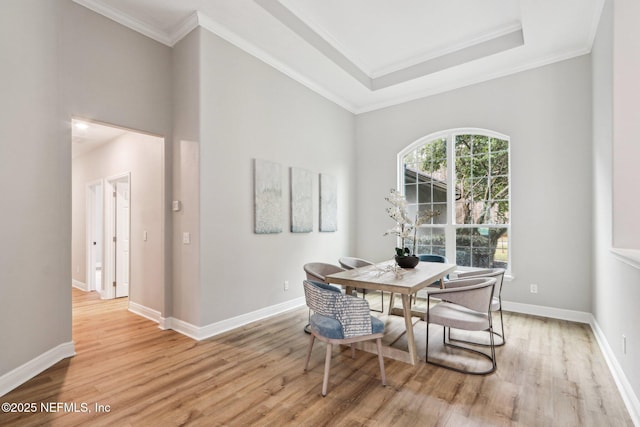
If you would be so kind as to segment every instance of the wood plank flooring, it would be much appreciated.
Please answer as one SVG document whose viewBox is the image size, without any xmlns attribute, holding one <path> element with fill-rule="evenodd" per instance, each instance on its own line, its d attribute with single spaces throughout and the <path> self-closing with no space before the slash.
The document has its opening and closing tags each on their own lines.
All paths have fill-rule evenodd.
<svg viewBox="0 0 640 427">
<path fill-rule="evenodd" d="M 348 348 L 335 349 L 327 397 L 320 397 L 325 348 L 323 343 L 315 343 L 308 373 L 302 372 L 309 337 L 301 330 L 307 319 L 307 309 L 299 309 L 198 343 L 176 332 L 159 330 L 155 323 L 128 312 L 126 300 L 100 301 L 95 294 L 73 289 L 73 334 L 77 355 L 57 364 L 1 398 L 0 402 L 37 403 L 36 413 L 0 413 L 0 426 L 325 426 L 633 426 L 589 326 L 563 321 L 506 313 L 507 344 L 497 349 L 498 371 L 489 377 L 464 375 L 422 363 L 415 367 L 398 361 L 385 359 L 388 387 L 381 387 L 376 355 L 358 351 L 354 360 Z M 78 411 L 43 412 L 40 405 L 53 402 L 75 403 Z M 419 353 L 424 359 L 425 323 L 415 318 Z M 441 331 L 434 326 L 431 332 L 434 352 L 441 341 Z M 403 319 L 388 319 L 388 330 L 397 330 L 395 322 Z M 96 412 L 96 404 L 108 406 L 108 412 Z M 399 334 L 394 345 L 403 345 Z M 90 412 L 82 412 L 84 402 Z"/>
</svg>

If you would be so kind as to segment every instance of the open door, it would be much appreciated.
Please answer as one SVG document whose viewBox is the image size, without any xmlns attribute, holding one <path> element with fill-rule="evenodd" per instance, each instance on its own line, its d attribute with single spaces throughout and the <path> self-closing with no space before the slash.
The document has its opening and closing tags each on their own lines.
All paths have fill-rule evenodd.
<svg viewBox="0 0 640 427">
<path fill-rule="evenodd" d="M 106 180 L 108 192 L 106 196 L 106 230 L 105 235 L 107 240 L 106 251 L 107 268 L 105 272 L 105 293 L 104 298 L 109 299 L 129 296 L 130 236 L 130 189 L 129 174 Z"/>
</svg>

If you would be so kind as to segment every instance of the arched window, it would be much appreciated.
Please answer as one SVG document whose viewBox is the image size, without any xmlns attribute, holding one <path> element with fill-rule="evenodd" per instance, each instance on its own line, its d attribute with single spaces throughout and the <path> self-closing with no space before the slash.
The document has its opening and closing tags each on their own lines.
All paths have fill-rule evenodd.
<svg viewBox="0 0 640 427">
<path fill-rule="evenodd" d="M 406 195 L 410 215 L 434 210 L 433 218 L 418 228 L 416 254 L 434 253 L 446 256 L 450 262 L 465 266 L 480 267 L 502 267 L 510 269 L 509 233 L 510 227 L 510 204 L 509 137 L 481 129 L 456 129 L 429 135 L 413 143 L 398 155 L 398 188 Z"/>
</svg>

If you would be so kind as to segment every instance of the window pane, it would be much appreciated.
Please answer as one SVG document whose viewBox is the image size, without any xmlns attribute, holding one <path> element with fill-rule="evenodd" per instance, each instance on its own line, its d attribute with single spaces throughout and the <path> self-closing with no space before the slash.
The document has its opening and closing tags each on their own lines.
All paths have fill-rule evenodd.
<svg viewBox="0 0 640 427">
<path fill-rule="evenodd" d="M 408 203 L 415 203 L 417 199 L 417 189 L 416 185 L 408 183 L 405 182 L 405 197 Z"/>
<path fill-rule="evenodd" d="M 455 141 L 455 153 L 456 157 L 471 156 L 471 147 L 472 135 L 457 135 Z"/>
<path fill-rule="evenodd" d="M 472 135 L 472 155 L 476 156 L 482 153 L 489 153 L 489 137 L 481 135 Z"/>
<path fill-rule="evenodd" d="M 417 230 L 417 236 L 416 254 L 437 254 L 445 256 L 446 255 L 445 240 L 445 232 L 443 228 L 427 227 L 422 226 Z"/>
<path fill-rule="evenodd" d="M 492 228 L 479 227 L 475 228 L 458 228 L 456 231 L 456 264 L 466 266 L 484 268 L 501 267 L 506 268 L 508 260 L 507 232 L 507 228 Z"/>
</svg>

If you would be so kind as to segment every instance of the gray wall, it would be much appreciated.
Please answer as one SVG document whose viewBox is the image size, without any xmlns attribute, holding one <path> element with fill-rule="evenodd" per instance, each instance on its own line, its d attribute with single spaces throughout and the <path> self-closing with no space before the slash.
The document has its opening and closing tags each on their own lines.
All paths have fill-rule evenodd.
<svg viewBox="0 0 640 427">
<path fill-rule="evenodd" d="M 200 256 L 201 292 L 196 302 L 201 305 L 200 326 L 303 296 L 303 263 L 321 261 L 336 264 L 339 257 L 353 253 L 352 239 L 356 231 L 353 226 L 356 176 L 354 170 L 354 118 L 352 114 L 330 102 L 266 64 L 205 30 L 200 30 L 201 55 L 200 74 L 201 89 L 200 158 Z M 288 209 L 283 210 L 284 231 L 278 234 L 258 235 L 253 232 L 253 181 L 252 162 L 254 158 L 279 162 L 283 168 L 285 207 L 289 205 L 288 167 L 304 168 L 316 174 L 327 173 L 336 177 L 338 186 L 338 232 L 318 233 L 318 176 L 314 180 L 314 232 L 307 234 L 290 233 Z M 284 280 L 290 281 L 290 290 L 284 293 Z"/>
<path fill-rule="evenodd" d="M 94 150 L 72 160 L 72 265 L 74 269 L 72 273 L 74 279 L 86 283 L 86 196 L 88 183 L 120 174 L 130 172 L 130 276 L 130 301 L 158 311 L 162 310 L 162 287 L 163 271 L 159 268 L 164 262 L 162 250 L 163 226 L 162 221 L 163 198 L 162 175 L 164 141 L 160 138 L 142 134 L 128 133 Z M 147 232 L 147 242 L 142 238 L 145 231 Z M 76 265 L 80 271 L 76 272 Z"/>
<path fill-rule="evenodd" d="M 178 319 L 197 325 L 199 320 L 200 273 L 199 269 L 200 255 L 200 175 L 199 143 L 200 139 L 200 46 L 199 30 L 194 30 L 173 47 L 172 57 L 174 89 L 174 154 L 173 199 L 181 202 L 182 210 L 173 213 L 173 231 L 174 235 L 173 260 L 172 306 L 170 308 L 170 315 Z M 191 243 L 187 245 L 182 243 L 183 232 L 191 233 Z"/>
<path fill-rule="evenodd" d="M 637 362 L 640 354 L 640 333 L 636 325 L 640 324 L 640 312 L 637 307 L 637 303 L 640 299 L 640 271 L 614 257 L 610 251 L 613 239 L 612 233 L 613 211 L 613 120 L 614 116 L 613 101 L 613 48 L 614 44 L 613 29 L 614 14 L 611 0 L 605 3 L 592 53 L 593 93 L 593 171 L 594 203 L 593 224 L 594 232 L 593 255 L 594 263 L 593 314 L 606 338 L 611 349 L 633 389 L 636 396 L 640 395 L 640 366 Z M 627 336 L 627 355 L 622 352 L 622 334 Z M 640 35 L 637 28 L 631 34 L 637 39 Z M 628 13 L 623 7 L 618 13 Z"/>
<path fill-rule="evenodd" d="M 0 249 L 0 314 L 2 353 L 0 360 L 0 376 L 55 347 L 71 341 L 71 119 L 75 116 L 98 120 L 161 135 L 171 135 L 172 113 L 171 94 L 171 49 L 67 0 L 53 2 L 8 0 L 3 2 L 0 17 L 0 39 L 3 65 L 0 69 L 0 80 L 3 84 L 0 108 L 0 175 L 5 183 L 11 183 L 4 194 L 0 237 L 9 244 Z M 168 281 L 164 280 L 171 263 L 164 263 L 163 279 L 159 291 L 167 293 Z M 167 165 L 171 165 L 171 138 L 163 147 Z M 171 246 L 169 216 L 165 225 L 165 250 Z M 171 184 L 164 182 L 164 191 L 170 194 Z M 168 167 L 163 180 L 171 175 Z"/>
<path fill-rule="evenodd" d="M 613 175 L 613 245 L 618 248 L 631 249 L 636 250 L 636 259 L 640 259 L 640 222 L 637 215 L 640 210 L 640 188 L 637 177 L 638 163 L 640 156 L 640 144 L 637 139 L 640 132 L 640 85 L 638 81 L 640 74 L 640 32 L 638 28 L 638 18 L 640 14 L 640 3 L 636 0 L 616 0 L 614 9 L 613 46 L 613 112 Z"/>
<path fill-rule="evenodd" d="M 172 126 L 172 92 L 171 49 L 68 0 L 56 2 L 60 6 L 62 27 L 60 35 L 61 47 L 59 62 L 61 72 L 60 95 L 62 100 L 64 121 L 70 122 L 72 116 L 95 120 L 166 137 L 162 155 L 165 169 L 159 178 L 165 200 L 160 219 L 164 225 L 162 239 L 162 251 L 171 253 L 171 217 L 168 204 L 171 192 Z M 166 305 L 170 305 L 170 279 L 171 263 L 164 262 L 158 267 L 158 280 L 144 281 L 136 292 L 146 301 L 152 303 L 147 307 L 160 311 L 166 318 Z M 71 159 L 69 154 L 65 167 L 71 170 Z M 70 144 L 71 137 L 69 133 L 66 144 Z"/>
<path fill-rule="evenodd" d="M 60 114 L 58 82 L 59 77 L 57 36 L 59 28 L 57 2 L 10 0 L 3 2 L 0 17 L 0 51 L 3 57 L 0 72 L 0 176 L 4 186 L 0 217 L 0 239 L 4 242 L 0 251 L 0 376 L 51 349 L 71 340 L 70 202 L 70 135 Z"/>
<path fill-rule="evenodd" d="M 477 127 L 499 132 L 511 136 L 512 213 L 511 246 L 513 280 L 506 285 L 502 297 L 509 301 L 590 312 L 591 308 L 591 148 L 591 81 L 589 55 L 577 58 L 423 99 L 357 116 L 357 179 L 358 255 L 375 261 L 391 257 L 395 243 L 392 237 L 381 235 L 393 224 L 385 213 L 385 194 L 396 185 L 396 154 L 417 139 L 437 131 L 462 127 Z M 530 283 L 538 284 L 539 294 L 529 294 Z"/>
</svg>

